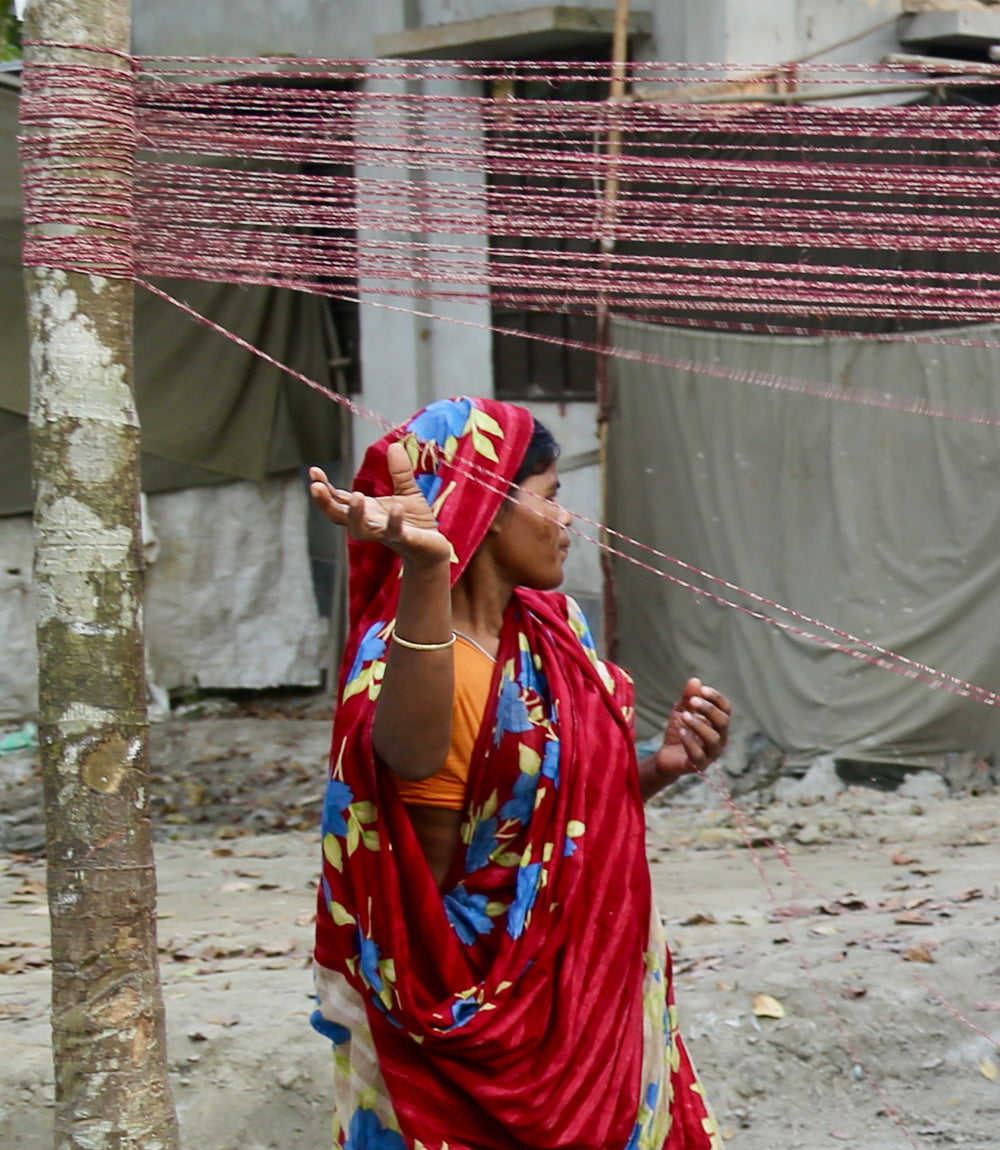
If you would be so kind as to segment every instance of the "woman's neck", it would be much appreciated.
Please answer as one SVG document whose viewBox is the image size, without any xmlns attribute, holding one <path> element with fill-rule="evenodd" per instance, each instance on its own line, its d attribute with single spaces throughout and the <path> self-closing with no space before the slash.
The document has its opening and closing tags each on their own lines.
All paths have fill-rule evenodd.
<svg viewBox="0 0 1000 1150">
<path fill-rule="evenodd" d="M 473 556 L 466 570 L 452 589 L 452 618 L 454 628 L 494 652 L 502 626 L 505 612 L 514 588 L 499 576 L 491 564 L 477 564 L 477 556 Z"/>
</svg>

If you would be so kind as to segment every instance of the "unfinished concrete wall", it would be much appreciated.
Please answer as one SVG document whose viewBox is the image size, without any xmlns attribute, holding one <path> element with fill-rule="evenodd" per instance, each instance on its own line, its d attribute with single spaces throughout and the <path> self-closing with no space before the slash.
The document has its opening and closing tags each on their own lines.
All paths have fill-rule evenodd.
<svg viewBox="0 0 1000 1150">
<path fill-rule="evenodd" d="M 348 59 L 367 58 L 372 55 L 373 17 L 384 2 L 360 3 L 356 0 L 274 0 L 249 6 L 245 0 L 215 0 L 210 5 L 201 0 L 133 0 L 133 50 L 140 54 L 327 57 Z"/>
</svg>

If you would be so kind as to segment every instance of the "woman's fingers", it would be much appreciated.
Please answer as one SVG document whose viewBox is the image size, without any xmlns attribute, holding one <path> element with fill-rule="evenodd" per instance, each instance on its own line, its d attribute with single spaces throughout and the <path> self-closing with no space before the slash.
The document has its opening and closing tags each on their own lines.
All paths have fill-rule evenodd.
<svg viewBox="0 0 1000 1150">
<path fill-rule="evenodd" d="M 401 443 L 389 445 L 388 462 L 395 491 L 392 496 L 375 497 L 332 487 L 321 467 L 309 468 L 310 493 L 317 505 L 333 522 L 345 527 L 353 538 L 365 542 L 378 542 L 392 549 L 402 556 L 425 562 L 436 562 L 450 556 L 450 545 L 438 531 L 437 524 L 422 492 L 416 483 L 408 454 Z"/>
<path fill-rule="evenodd" d="M 406 497 L 421 494 L 415 480 L 413 469 L 407 452 L 402 443 L 397 442 L 389 445 L 387 451 L 386 460 L 395 494 L 400 497 Z"/>
</svg>

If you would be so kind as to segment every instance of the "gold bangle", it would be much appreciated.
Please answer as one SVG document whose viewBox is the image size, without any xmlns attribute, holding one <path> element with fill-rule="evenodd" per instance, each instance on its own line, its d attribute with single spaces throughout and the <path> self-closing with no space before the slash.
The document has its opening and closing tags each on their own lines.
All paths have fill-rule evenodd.
<svg viewBox="0 0 1000 1150">
<path fill-rule="evenodd" d="M 392 634 L 392 639 L 400 645 L 405 648 L 417 651 L 436 651 L 445 650 L 453 646 L 456 640 L 456 633 L 453 631 L 449 640 L 439 643 L 417 643 L 402 638 L 394 630 Z"/>
</svg>

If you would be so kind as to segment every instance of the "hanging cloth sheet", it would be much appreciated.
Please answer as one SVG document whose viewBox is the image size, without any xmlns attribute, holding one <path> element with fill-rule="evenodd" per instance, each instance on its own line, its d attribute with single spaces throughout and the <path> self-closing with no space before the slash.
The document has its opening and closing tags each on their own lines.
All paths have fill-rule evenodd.
<svg viewBox="0 0 1000 1150">
<path fill-rule="evenodd" d="M 671 367 L 613 358 L 613 412 L 609 445 L 609 522 L 617 531 L 864 640 L 986 688 L 1000 685 L 1000 651 L 995 638 L 1000 574 L 1000 428 L 761 388 Z M 665 720 L 678 685 L 697 672 L 733 698 L 735 711 L 785 750 L 788 762 L 805 764 L 821 753 L 888 764 L 936 767 L 952 751 L 984 754 L 1000 750 L 1000 712 L 815 644 L 697 596 L 624 562 L 615 562 L 620 642 L 616 657 L 635 675 L 640 733 L 650 733 Z M 1000 411 L 994 353 L 989 348 L 864 340 L 778 338 L 704 333 L 619 321 L 613 324 L 612 344 L 653 359 L 691 362 L 880 394 L 903 403 L 921 399 L 971 413 Z M 637 557 L 757 610 L 766 608 L 638 552 Z M 969 328 L 936 333 L 957 340 L 997 342 L 998 328 Z"/>
</svg>

